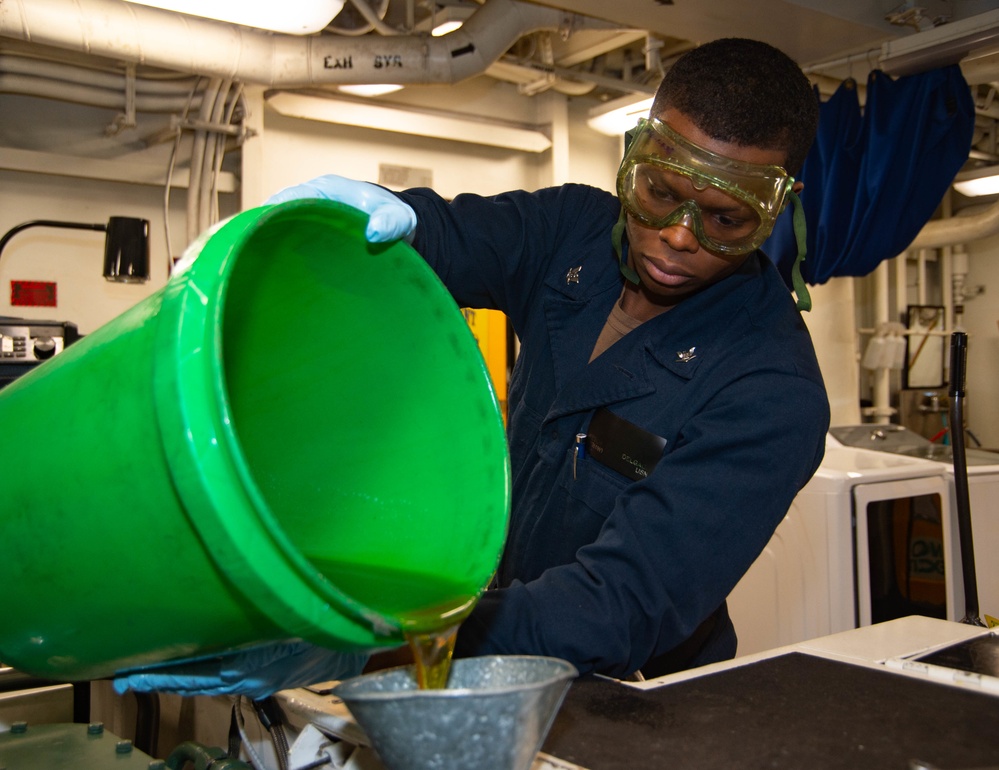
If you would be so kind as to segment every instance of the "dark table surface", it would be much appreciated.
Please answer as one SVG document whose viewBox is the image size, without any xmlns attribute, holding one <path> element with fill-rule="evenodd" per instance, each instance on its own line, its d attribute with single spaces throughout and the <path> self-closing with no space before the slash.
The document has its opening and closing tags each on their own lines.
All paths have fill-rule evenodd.
<svg viewBox="0 0 999 770">
<path fill-rule="evenodd" d="M 782 768 L 798 770 L 907 770 L 912 759 L 948 770 L 999 766 L 999 696 L 907 676 L 886 670 L 857 666 L 795 652 L 653 689 L 642 690 L 602 678 L 583 678 L 573 683 L 541 751 L 591 770 Z"/>
</svg>

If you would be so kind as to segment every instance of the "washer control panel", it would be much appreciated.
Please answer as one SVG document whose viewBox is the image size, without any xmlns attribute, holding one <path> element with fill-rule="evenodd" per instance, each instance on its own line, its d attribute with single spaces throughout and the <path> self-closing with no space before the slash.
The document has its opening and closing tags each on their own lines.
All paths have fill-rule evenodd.
<svg viewBox="0 0 999 770">
<path fill-rule="evenodd" d="M 78 338 L 76 325 L 63 322 L 37 321 L 18 319 L 0 321 L 0 363 L 35 363 L 47 360 L 59 353 Z"/>
</svg>

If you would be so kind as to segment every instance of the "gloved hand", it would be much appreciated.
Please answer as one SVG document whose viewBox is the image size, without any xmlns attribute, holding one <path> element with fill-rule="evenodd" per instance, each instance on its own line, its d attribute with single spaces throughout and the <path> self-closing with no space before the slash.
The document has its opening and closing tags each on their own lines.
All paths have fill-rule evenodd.
<svg viewBox="0 0 999 770">
<path fill-rule="evenodd" d="M 417 222 L 416 214 L 411 207 L 387 190 L 374 184 L 349 179 L 334 175 L 325 175 L 304 183 L 285 188 L 271 196 L 265 203 L 274 204 L 304 198 L 321 198 L 346 204 L 369 214 L 369 220 L 366 230 L 366 238 L 370 243 L 383 242 L 404 239 L 411 243 Z"/>
<path fill-rule="evenodd" d="M 270 644 L 203 660 L 127 672 L 113 680 L 113 687 L 120 695 L 129 690 L 140 692 L 171 692 L 182 695 L 244 695 L 254 700 L 265 698 L 280 690 L 331 680 L 345 679 L 360 674 L 367 659 L 368 654 L 334 651 L 314 646 L 304 642 Z"/>
</svg>

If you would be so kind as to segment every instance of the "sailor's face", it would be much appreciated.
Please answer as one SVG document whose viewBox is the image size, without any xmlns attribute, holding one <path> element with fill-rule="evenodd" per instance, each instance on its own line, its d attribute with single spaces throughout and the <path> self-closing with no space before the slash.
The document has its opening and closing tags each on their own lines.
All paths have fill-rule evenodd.
<svg viewBox="0 0 999 770">
<path fill-rule="evenodd" d="M 735 272 L 747 258 L 748 254 L 728 255 L 709 249 L 698 240 L 691 217 L 684 215 L 684 201 L 692 201 L 686 207 L 697 212 L 702 219 L 711 218 L 710 226 L 720 232 L 729 227 L 735 232 L 745 221 L 757 216 L 750 206 L 711 186 L 697 188 L 689 177 L 676 175 L 667 180 L 660 194 L 675 197 L 678 209 L 678 221 L 660 229 L 646 226 L 629 214 L 627 220 L 630 264 L 639 276 L 641 287 L 654 303 L 668 308 Z M 786 160 L 782 152 L 720 141 L 703 132 L 684 113 L 668 110 L 659 118 L 681 136 L 703 148 L 732 159 L 757 164 L 780 165 Z"/>
</svg>

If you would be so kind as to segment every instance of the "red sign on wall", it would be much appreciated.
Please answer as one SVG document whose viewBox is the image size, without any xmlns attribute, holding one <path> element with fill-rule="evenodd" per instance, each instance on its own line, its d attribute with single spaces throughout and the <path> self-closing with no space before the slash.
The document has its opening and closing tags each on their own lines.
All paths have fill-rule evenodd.
<svg viewBox="0 0 999 770">
<path fill-rule="evenodd" d="M 11 281 L 11 294 L 10 305 L 15 306 L 39 306 L 53 307 L 57 306 L 57 284 L 53 282 L 33 281 L 16 281 Z"/>
</svg>

